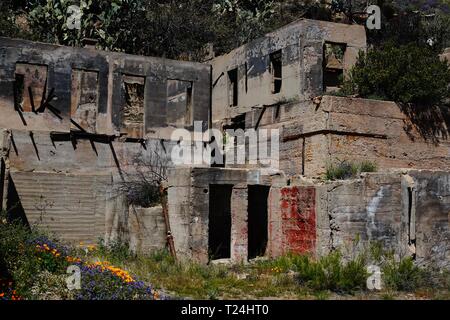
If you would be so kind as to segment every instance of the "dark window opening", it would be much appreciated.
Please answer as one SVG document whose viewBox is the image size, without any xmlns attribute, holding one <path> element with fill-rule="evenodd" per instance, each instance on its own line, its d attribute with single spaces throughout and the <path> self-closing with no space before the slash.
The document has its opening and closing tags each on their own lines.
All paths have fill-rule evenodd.
<svg viewBox="0 0 450 320">
<path fill-rule="evenodd" d="M 249 63 L 245 62 L 245 92 L 248 93 L 248 75 L 249 71 L 248 68 L 248 64 Z"/>
<path fill-rule="evenodd" d="M 229 71 L 228 72 L 228 78 L 229 82 L 228 86 L 229 100 L 229 105 L 232 106 L 237 106 L 238 104 L 238 69 L 236 68 Z"/>
<path fill-rule="evenodd" d="M 23 110 L 24 92 L 24 86 L 25 80 L 24 75 L 19 74 L 15 74 L 14 91 L 14 102 L 15 110 L 19 110 L 21 111 Z"/>
<path fill-rule="evenodd" d="M 15 92 L 15 108 L 23 112 L 33 112 L 39 109 L 42 101 L 46 99 L 45 95 L 47 88 L 47 66 L 43 65 L 38 65 L 23 63 L 17 63 L 15 71 L 15 86 L 14 84 Z"/>
<path fill-rule="evenodd" d="M 192 104 L 193 84 L 191 81 L 175 80 L 168 79 L 167 84 L 167 120 L 170 125 L 177 126 L 189 126 L 193 125 L 193 108 Z"/>
<path fill-rule="evenodd" d="M 269 55 L 271 56 L 270 57 L 270 68 L 272 79 L 272 93 L 275 94 L 281 92 L 282 84 L 282 52 L 283 51 L 279 50 Z"/>
<path fill-rule="evenodd" d="M 98 72 L 85 70 L 73 69 L 72 72 L 71 95 L 71 118 L 77 125 L 73 123 L 71 129 L 76 131 L 80 127 L 89 132 L 95 133 L 96 129 L 96 125 L 98 104 Z"/>
<path fill-rule="evenodd" d="M 188 125 L 192 125 L 193 123 L 193 109 L 192 102 L 193 86 L 192 82 L 188 83 L 190 84 L 186 89 L 186 107 L 185 124 Z"/>
<path fill-rule="evenodd" d="M 232 185 L 210 185 L 209 198 L 209 220 L 208 227 L 209 225 L 208 238 L 208 251 L 210 260 L 230 258 L 231 254 L 231 203 Z"/>
<path fill-rule="evenodd" d="M 329 92 L 336 91 L 342 84 L 344 80 L 344 57 L 346 49 L 346 44 L 329 43 L 325 43 L 323 51 L 323 88 L 324 92 Z"/>
<path fill-rule="evenodd" d="M 268 209 L 267 204 L 270 187 L 264 186 L 249 186 L 248 189 L 248 258 L 252 259 L 260 256 L 264 256 L 266 251 L 268 239 Z"/>
</svg>

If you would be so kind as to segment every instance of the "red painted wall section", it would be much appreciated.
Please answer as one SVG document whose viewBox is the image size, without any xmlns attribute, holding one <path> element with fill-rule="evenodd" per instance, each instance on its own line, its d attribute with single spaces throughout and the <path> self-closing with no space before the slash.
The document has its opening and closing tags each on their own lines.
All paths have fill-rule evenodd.
<svg viewBox="0 0 450 320">
<path fill-rule="evenodd" d="M 284 253 L 292 252 L 293 253 L 314 253 L 316 244 L 316 218 L 315 205 L 316 191 L 314 187 L 286 187 L 281 189 L 281 197 L 280 202 L 281 210 L 282 248 Z"/>
</svg>

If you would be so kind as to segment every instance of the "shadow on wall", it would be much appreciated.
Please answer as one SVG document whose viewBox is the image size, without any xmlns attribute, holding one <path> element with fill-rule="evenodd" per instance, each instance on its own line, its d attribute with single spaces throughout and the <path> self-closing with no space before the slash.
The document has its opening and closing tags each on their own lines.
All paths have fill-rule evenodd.
<svg viewBox="0 0 450 320">
<path fill-rule="evenodd" d="M 413 125 L 425 140 L 438 144 L 442 140 L 448 140 L 450 133 L 450 108 L 448 105 L 438 106 L 418 105 L 404 104 L 398 104 L 403 113 L 407 115 L 411 122 L 412 123 L 405 124 L 405 130 L 409 137 L 414 140 L 413 134 L 410 134 Z"/>
<path fill-rule="evenodd" d="M 29 227 L 30 226 L 20 199 L 16 188 L 13 180 L 11 176 L 9 176 L 8 183 L 7 198 L 6 205 L 7 219 L 10 221 L 16 221 L 20 222 L 24 225 Z"/>
</svg>

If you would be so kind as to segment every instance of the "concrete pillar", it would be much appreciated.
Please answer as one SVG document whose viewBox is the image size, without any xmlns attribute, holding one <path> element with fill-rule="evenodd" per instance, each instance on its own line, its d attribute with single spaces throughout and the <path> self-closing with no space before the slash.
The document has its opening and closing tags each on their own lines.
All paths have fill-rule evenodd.
<svg viewBox="0 0 450 320">
<path fill-rule="evenodd" d="M 238 184 L 233 187 L 231 199 L 231 217 L 232 221 L 231 232 L 231 260 L 234 262 L 246 261 L 248 256 L 248 210 L 247 212 L 248 204 L 248 188 L 246 184 Z"/>
</svg>

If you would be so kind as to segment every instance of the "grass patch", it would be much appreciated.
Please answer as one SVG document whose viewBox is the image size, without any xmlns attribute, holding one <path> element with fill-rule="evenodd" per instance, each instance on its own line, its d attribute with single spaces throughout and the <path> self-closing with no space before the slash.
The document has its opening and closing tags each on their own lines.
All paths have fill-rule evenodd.
<svg viewBox="0 0 450 320">
<path fill-rule="evenodd" d="M 392 260 L 387 262 L 384 266 L 382 270 L 384 275 L 384 282 L 387 287 L 393 290 L 402 291 L 410 291 L 418 289 L 423 283 L 424 279 L 424 272 L 418 267 L 414 264 L 412 259 L 408 257 L 400 260 L 399 262 Z"/>
<path fill-rule="evenodd" d="M 331 181 L 334 180 L 344 180 L 353 178 L 357 177 L 360 173 L 367 172 L 376 172 L 377 168 L 376 164 L 370 161 L 363 161 L 360 163 L 355 163 L 348 161 L 344 160 L 336 164 L 331 163 L 326 166 L 325 180 Z"/>
<path fill-rule="evenodd" d="M 267 298 L 290 299 L 327 299 L 336 297 L 347 298 L 370 294 L 366 290 L 367 271 L 366 266 L 373 263 L 381 266 L 386 290 L 377 296 L 384 299 L 397 297 L 398 291 L 412 292 L 421 297 L 434 298 L 449 297 L 450 283 L 449 273 L 419 268 L 409 258 L 397 262 L 391 254 L 385 253 L 381 245 L 374 245 L 366 252 L 348 261 L 337 251 L 317 259 L 306 255 L 289 254 L 275 259 L 255 261 L 247 264 L 223 265 L 205 265 L 190 261 L 175 261 L 165 249 L 148 254 L 135 254 L 129 250 L 128 245 L 118 242 L 113 242 L 107 245 L 101 242 L 96 246 L 78 248 L 65 246 L 36 230 L 30 230 L 18 224 L 0 224 L 0 267 L 13 283 L 13 290 L 5 290 L 0 279 L 0 293 L 7 293 L 3 297 L 10 299 L 18 296 L 25 299 L 140 299 L 155 298 L 155 293 L 173 298 L 216 299 L 244 299 Z M 67 265 L 76 263 L 82 268 L 82 291 L 68 291 L 65 283 Z"/>
</svg>

